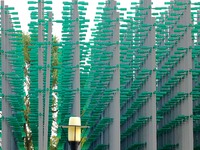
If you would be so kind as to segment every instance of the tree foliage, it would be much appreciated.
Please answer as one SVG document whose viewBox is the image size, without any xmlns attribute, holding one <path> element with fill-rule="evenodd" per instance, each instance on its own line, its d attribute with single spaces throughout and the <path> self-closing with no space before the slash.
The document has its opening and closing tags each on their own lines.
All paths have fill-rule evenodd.
<svg viewBox="0 0 200 150">
<path fill-rule="evenodd" d="M 58 66 L 59 63 L 58 58 L 59 53 L 58 52 L 58 46 L 56 44 L 58 43 L 58 39 L 55 35 L 53 38 L 52 56 L 52 67 Z M 58 71 L 57 69 L 53 68 L 52 71 L 53 78 L 52 76 L 53 80 L 53 82 L 52 86 L 55 87 L 57 83 Z"/>
<path fill-rule="evenodd" d="M 30 58 L 29 51 L 32 49 L 29 48 L 31 40 L 30 37 L 30 35 L 28 34 L 23 33 L 22 36 L 22 40 L 24 45 L 23 49 L 24 55 L 24 59 L 27 64 L 30 64 Z"/>
</svg>

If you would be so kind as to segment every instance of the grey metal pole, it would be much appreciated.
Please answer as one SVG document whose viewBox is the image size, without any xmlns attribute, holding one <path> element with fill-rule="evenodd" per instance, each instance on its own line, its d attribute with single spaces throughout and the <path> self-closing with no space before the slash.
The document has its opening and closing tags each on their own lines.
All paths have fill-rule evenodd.
<svg viewBox="0 0 200 150">
<path fill-rule="evenodd" d="M 38 23 L 39 21 L 38 30 L 38 41 L 39 45 L 38 52 L 38 66 L 42 68 L 40 69 L 38 69 L 38 92 L 39 90 L 38 97 L 38 146 L 39 150 L 45 150 L 43 149 L 44 125 L 43 120 L 44 116 L 43 107 L 43 82 L 44 84 L 43 77 L 43 69 L 44 65 L 43 58 L 43 52 L 44 50 L 42 46 L 44 41 L 43 32 L 43 25 L 40 21 L 44 19 L 44 9 L 43 11 L 44 5 L 44 0 L 38 0 Z"/>
<path fill-rule="evenodd" d="M 79 36 L 79 19 L 78 4 L 78 0 L 72 0 L 73 9 L 71 13 L 72 17 L 71 15 L 72 20 L 74 20 L 73 25 L 72 42 L 74 45 L 74 52 L 73 57 L 72 64 L 74 68 L 74 75 L 72 89 L 75 90 L 74 98 L 72 106 L 72 110 L 71 115 L 73 116 L 80 117 L 80 53 Z M 67 145 L 66 148 L 69 149 L 70 149 L 70 147 L 67 142 L 66 145 Z M 80 147 L 77 148 L 80 149 Z"/>
<path fill-rule="evenodd" d="M 184 11 L 184 13 L 180 19 L 179 22 L 180 24 L 188 26 L 188 28 L 183 37 L 180 41 L 179 46 L 181 47 L 188 48 L 188 52 L 185 55 L 182 61 L 180 61 L 180 69 L 182 69 L 188 71 L 188 74 L 183 81 L 182 80 L 179 86 L 180 86 L 181 91 L 188 93 L 188 97 L 182 102 L 180 107 L 181 107 L 180 113 L 186 116 L 191 116 L 193 113 L 193 106 L 192 95 L 190 94 L 192 91 L 192 72 L 189 71 L 192 69 L 192 49 L 190 49 L 190 46 L 192 46 L 191 26 L 190 28 L 189 25 L 192 24 L 191 13 L 191 4 L 188 4 L 188 5 Z M 193 141 L 193 118 L 189 117 L 188 121 L 180 126 L 181 136 L 177 139 L 179 142 L 180 143 L 179 148 L 183 150 L 193 149 L 194 148 Z M 188 3 L 191 1 L 189 0 L 180 0 L 178 1 Z"/>
<path fill-rule="evenodd" d="M 48 131 L 49 115 L 49 104 L 50 90 L 51 86 L 50 88 L 50 81 L 51 65 L 51 59 L 52 43 L 52 13 L 51 11 L 48 15 L 49 20 L 48 23 L 48 39 L 47 43 L 48 42 L 47 54 L 46 71 L 46 83 L 45 100 L 45 113 L 44 120 L 45 118 L 44 123 L 44 150 L 47 150 L 48 148 Z"/>
<path fill-rule="evenodd" d="M 173 47 L 169 48 L 170 52 L 169 56 L 164 60 L 162 60 L 162 64 L 160 63 L 158 67 L 163 69 L 164 64 L 175 54 L 180 47 L 187 49 L 187 50 L 181 58 L 176 65 L 173 66 L 173 69 L 170 69 L 170 73 L 161 79 L 158 84 L 159 88 L 163 88 L 161 87 L 170 80 L 170 78 L 174 76 L 178 70 L 187 72 L 187 75 L 182 79 L 172 88 L 170 90 L 165 97 L 162 97 L 160 104 L 158 107 L 162 107 L 167 102 L 176 95 L 181 92 L 188 95 L 172 109 L 166 113 L 164 117 L 159 124 L 158 129 L 163 127 L 170 122 L 180 115 L 188 117 L 188 119 L 182 123 L 159 136 L 158 149 L 160 149 L 165 146 L 171 144 L 178 145 L 177 149 L 186 150 L 193 149 L 193 119 L 189 116 L 192 116 L 193 112 L 193 104 L 191 92 L 192 92 L 192 74 L 190 70 L 192 69 L 192 51 L 190 47 L 192 45 L 191 27 L 188 25 L 192 24 L 191 17 L 191 13 L 190 4 L 189 0 L 178 0 L 175 2 L 184 2 L 181 4 L 186 4 L 184 10 L 176 11 L 172 8 L 180 7 L 175 5 L 177 3 L 171 5 L 169 12 L 169 17 L 171 13 L 182 14 L 174 26 L 170 26 L 169 31 L 169 37 L 173 37 L 171 36 L 177 34 L 181 37 L 180 40 L 177 40 L 177 44 L 173 44 Z M 182 25 L 188 27 L 187 29 L 179 34 L 174 32 L 178 28 L 177 25 Z M 173 0 L 170 1 L 173 2 Z"/>
<path fill-rule="evenodd" d="M 155 26 L 152 25 L 155 23 L 155 18 L 152 17 L 151 9 L 143 11 L 147 14 L 144 20 L 144 24 L 147 24 L 152 26 L 151 32 L 150 30 L 148 33 L 148 35 L 145 40 L 143 45 L 140 46 L 145 46 L 150 47 L 152 48 L 151 52 L 148 55 L 148 57 L 143 67 L 145 70 L 145 68 L 151 71 L 152 72 L 149 76 L 149 78 L 147 82 L 146 81 L 143 90 L 143 91 L 147 91 L 151 93 L 153 93 L 152 94 L 151 98 L 147 101 L 146 106 L 142 108 L 142 113 L 148 116 L 151 116 L 151 118 L 147 124 L 146 127 L 143 127 L 143 131 L 142 133 L 146 136 L 140 139 L 145 140 L 141 142 L 147 142 L 146 147 L 146 149 L 150 149 L 155 150 L 157 149 L 157 136 L 156 117 L 156 96 L 154 92 L 156 91 L 156 74 L 155 70 L 156 66 L 156 52 L 154 48 L 155 42 Z M 151 6 L 151 0 L 145 0 L 141 5 L 141 7 L 147 8 Z"/>
<path fill-rule="evenodd" d="M 9 125 L 11 124 L 8 124 L 9 128 L 9 133 L 10 139 L 9 137 L 10 143 L 8 143 L 10 146 L 11 150 L 17 150 L 18 148 L 17 149 L 17 144 L 15 140 L 15 138 L 12 131 L 12 126 Z M 13 29 L 13 25 L 11 19 L 11 14 L 10 16 L 9 11 L 6 11 L 5 21 L 6 19 L 5 25 L 7 28 L 8 29 Z M 12 35 L 6 34 L 6 51 L 11 51 L 13 50 L 11 44 L 11 40 L 9 39 L 14 38 Z M 6 64 L 7 73 L 13 72 L 12 65 L 7 57 L 7 62 L 5 62 Z M 11 117 L 15 112 L 14 113 L 9 102 L 7 102 L 7 110 L 9 115 L 7 116 Z M 12 92 L 12 88 L 8 80 L 7 82 L 7 88 L 6 86 L 7 94 L 5 95 L 13 94 Z M 8 7 L 6 4 L 5 8 L 7 9 Z"/>
<path fill-rule="evenodd" d="M 72 21 L 73 19 L 74 21 L 73 26 L 73 33 L 72 42 L 74 43 L 74 47 L 73 64 L 75 70 L 73 82 L 73 90 L 76 90 L 73 103 L 72 110 L 72 115 L 75 116 L 80 117 L 80 54 L 79 37 L 79 21 L 78 4 L 78 0 L 73 0 Z"/>
<path fill-rule="evenodd" d="M 110 64 L 112 66 L 116 66 L 113 76 L 113 78 L 110 82 L 110 89 L 116 89 L 116 91 L 113 97 L 113 99 L 110 103 L 108 107 L 108 114 L 109 118 L 113 118 L 113 122 L 110 125 L 108 130 L 109 134 L 109 150 L 120 150 L 120 48 L 119 44 L 114 44 L 111 49 L 113 50 L 113 59 L 111 59 Z M 120 25 L 119 21 L 115 21 L 114 24 L 115 28 L 113 30 L 113 37 L 111 37 L 111 43 L 115 43 L 119 42 L 119 39 Z M 119 13 L 115 10 L 111 10 L 113 11 L 113 15 L 111 16 L 112 20 L 116 20 L 119 19 Z M 110 6 L 112 8 L 114 8 L 116 5 L 116 1 L 112 0 Z"/>
<path fill-rule="evenodd" d="M 194 146 L 199 145 L 200 136 L 200 132 L 194 132 Z M 193 81 L 194 85 L 193 83 L 193 88 L 197 88 L 197 87 L 200 83 L 200 77 L 199 75 L 197 82 L 198 83 L 194 83 L 197 81 Z M 197 44 L 194 46 L 199 46 L 200 44 L 200 34 L 198 31 L 197 36 Z M 197 24 L 200 25 L 200 11 L 197 11 Z M 197 67 L 199 67 L 200 65 L 200 55 L 198 55 L 197 58 L 197 63 L 198 63 Z M 195 102 L 193 101 L 195 105 L 193 105 L 193 110 L 194 108 L 194 107 L 200 105 L 200 102 L 198 101 Z M 194 128 L 198 126 L 199 125 L 199 121 L 195 121 L 194 124 Z M 198 69 L 196 68 L 196 64 L 195 66 L 194 64 L 193 69 Z M 200 68 L 198 68 L 199 71 L 200 69 Z"/>
<path fill-rule="evenodd" d="M 16 150 L 17 148 L 15 140 L 13 135 L 11 126 L 10 125 L 5 119 L 12 116 L 12 111 L 11 107 L 9 103 L 6 99 L 5 96 L 6 96 L 12 93 L 12 89 L 11 88 L 8 80 L 7 80 L 5 75 L 10 72 L 12 72 L 12 68 L 7 57 L 5 53 L 11 50 L 11 45 L 9 39 L 10 38 L 8 34 L 6 34 L 6 30 L 12 28 L 12 25 L 10 19 L 11 18 L 9 14 L 8 15 L 8 10 L 5 10 L 9 7 L 4 5 L 4 0 L 2 0 L 1 3 L 1 24 L 2 28 L 1 33 L 1 48 L 3 51 L 2 55 L 1 53 L 2 69 L 3 74 L 2 77 L 2 95 L 3 93 L 2 100 L 2 149 L 9 150 Z"/>
<path fill-rule="evenodd" d="M 148 125 L 149 126 L 147 130 L 148 134 L 147 135 L 147 140 L 148 144 L 147 145 L 147 149 L 152 149 L 156 150 L 157 148 L 157 131 L 156 114 L 156 94 L 154 93 L 156 90 L 156 70 L 155 72 L 156 64 L 156 52 L 154 48 L 153 48 L 155 44 L 155 26 L 153 26 L 154 22 L 155 24 L 155 18 L 152 18 L 151 16 L 151 22 L 147 23 L 150 24 L 151 24 L 152 26 L 152 30 L 150 31 L 149 36 L 148 38 L 149 42 L 147 46 L 153 47 L 152 48 L 152 50 L 150 54 L 149 53 L 149 58 L 147 62 L 147 69 L 151 70 L 152 72 L 149 78 L 149 82 L 146 83 L 147 88 L 147 92 L 148 91 L 152 93 L 152 95 L 148 102 L 149 102 L 148 107 L 149 110 L 146 110 L 148 115 L 153 117 L 152 118 L 149 122 Z"/>
<path fill-rule="evenodd" d="M 6 65 L 5 67 L 6 60 L 5 51 L 6 47 L 5 43 L 6 45 L 5 36 L 5 27 L 6 29 L 5 22 L 5 11 L 4 0 L 2 0 L 1 3 L 1 24 L 2 28 L 1 33 L 1 48 L 4 52 L 1 55 L 2 71 L 4 74 L 2 76 L 2 94 L 5 95 L 6 95 L 6 86 L 5 88 L 6 82 L 5 74 L 6 72 Z M 3 118 L 8 116 L 7 112 L 7 108 L 6 103 L 7 103 L 4 96 L 2 98 L 2 118 L 3 116 L 2 123 L 2 149 L 7 150 L 5 149 L 10 150 L 10 146 L 8 141 L 9 137 L 8 131 L 9 129 L 7 121 Z"/>
</svg>

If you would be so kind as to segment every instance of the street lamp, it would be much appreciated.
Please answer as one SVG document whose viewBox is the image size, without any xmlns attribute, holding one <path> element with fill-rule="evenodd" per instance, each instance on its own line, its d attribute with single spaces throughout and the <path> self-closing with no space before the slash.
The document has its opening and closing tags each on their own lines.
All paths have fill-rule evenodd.
<svg viewBox="0 0 200 150">
<path fill-rule="evenodd" d="M 77 150 L 79 145 L 80 145 L 81 139 L 81 129 L 84 128 L 89 128 L 86 126 L 81 126 L 81 121 L 80 117 L 70 117 L 69 120 L 69 125 L 67 126 L 62 126 L 62 128 L 68 128 L 68 142 L 70 146 L 71 150 Z"/>
<path fill-rule="evenodd" d="M 71 150 L 77 150 L 81 140 L 81 121 L 80 117 L 70 117 L 69 119 L 68 134 L 68 141 L 71 148 Z"/>
</svg>

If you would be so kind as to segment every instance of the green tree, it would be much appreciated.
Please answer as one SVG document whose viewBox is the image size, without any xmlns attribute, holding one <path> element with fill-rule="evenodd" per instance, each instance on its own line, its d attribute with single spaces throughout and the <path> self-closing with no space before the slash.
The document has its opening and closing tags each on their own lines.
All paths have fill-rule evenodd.
<svg viewBox="0 0 200 150">
<path fill-rule="evenodd" d="M 54 136 L 52 136 L 50 142 L 50 150 L 57 150 L 57 145 L 59 141 L 58 137 Z"/>
</svg>

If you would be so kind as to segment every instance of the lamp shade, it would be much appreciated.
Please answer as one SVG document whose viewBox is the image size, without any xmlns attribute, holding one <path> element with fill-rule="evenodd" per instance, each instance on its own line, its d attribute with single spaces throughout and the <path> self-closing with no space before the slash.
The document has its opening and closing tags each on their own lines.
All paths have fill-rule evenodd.
<svg viewBox="0 0 200 150">
<path fill-rule="evenodd" d="M 71 142 L 80 142 L 81 140 L 81 121 L 80 117 L 70 117 L 69 119 L 68 134 L 68 141 Z"/>
</svg>

